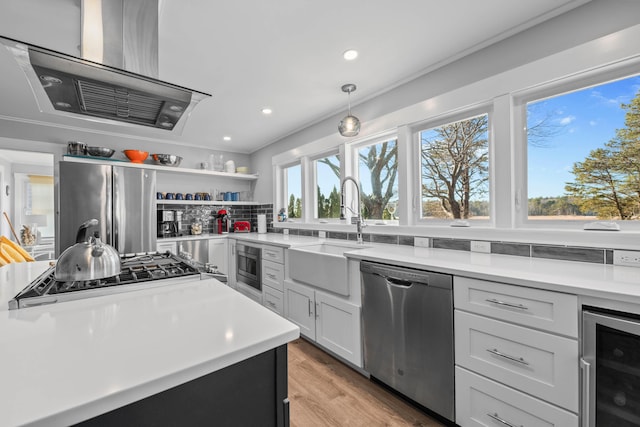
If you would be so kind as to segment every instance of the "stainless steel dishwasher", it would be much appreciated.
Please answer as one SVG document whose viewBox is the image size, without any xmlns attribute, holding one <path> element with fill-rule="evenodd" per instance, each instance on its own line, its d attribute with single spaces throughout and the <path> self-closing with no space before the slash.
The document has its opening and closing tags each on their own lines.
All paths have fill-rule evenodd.
<svg viewBox="0 0 640 427">
<path fill-rule="evenodd" d="M 454 354 L 452 276 L 420 270 L 363 261 L 361 265 L 364 356 L 364 368 L 373 377 L 423 406 L 449 420 L 454 422 Z"/>
</svg>

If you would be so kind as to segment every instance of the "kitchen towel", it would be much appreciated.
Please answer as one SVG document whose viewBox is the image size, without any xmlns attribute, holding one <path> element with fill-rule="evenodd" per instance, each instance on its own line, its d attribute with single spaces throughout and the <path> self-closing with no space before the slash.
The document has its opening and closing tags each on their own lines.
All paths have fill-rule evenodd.
<svg viewBox="0 0 640 427">
<path fill-rule="evenodd" d="M 258 234 L 262 234 L 266 233 L 267 229 L 266 218 L 266 214 L 259 214 L 258 217 Z"/>
</svg>

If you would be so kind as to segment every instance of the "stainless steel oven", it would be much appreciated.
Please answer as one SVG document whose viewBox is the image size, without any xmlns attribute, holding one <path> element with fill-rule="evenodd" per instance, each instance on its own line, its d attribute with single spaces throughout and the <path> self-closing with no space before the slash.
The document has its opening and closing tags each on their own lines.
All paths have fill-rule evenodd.
<svg viewBox="0 0 640 427">
<path fill-rule="evenodd" d="M 583 371 L 582 396 L 582 427 L 636 427 L 640 425 L 640 319 L 639 315 L 583 306 L 583 355 L 581 361 L 581 367 Z"/>
<path fill-rule="evenodd" d="M 244 283 L 260 291 L 262 290 L 261 281 L 261 247 L 251 246 L 245 244 L 237 243 L 236 246 L 236 278 L 238 282 Z"/>
</svg>

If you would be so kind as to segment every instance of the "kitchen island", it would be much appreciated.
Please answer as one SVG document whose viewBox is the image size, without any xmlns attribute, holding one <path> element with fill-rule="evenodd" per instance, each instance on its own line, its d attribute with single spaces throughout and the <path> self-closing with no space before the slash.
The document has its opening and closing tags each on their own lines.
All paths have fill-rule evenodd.
<svg viewBox="0 0 640 427">
<path fill-rule="evenodd" d="M 110 425 L 116 420 L 136 418 L 134 424 L 161 419 L 166 426 L 180 419 L 179 425 L 195 425 L 208 417 L 211 425 L 238 425 L 238 421 L 264 413 L 260 425 L 284 425 L 288 414 L 286 398 L 286 343 L 299 337 L 299 328 L 214 279 L 199 280 L 104 296 L 16 310 L 7 310 L 7 301 L 48 267 L 48 261 L 10 265 L 0 268 L 0 397 L 1 425 L 64 426 L 87 421 L 87 425 Z M 266 396 L 273 396 L 275 400 L 265 403 Z"/>
</svg>

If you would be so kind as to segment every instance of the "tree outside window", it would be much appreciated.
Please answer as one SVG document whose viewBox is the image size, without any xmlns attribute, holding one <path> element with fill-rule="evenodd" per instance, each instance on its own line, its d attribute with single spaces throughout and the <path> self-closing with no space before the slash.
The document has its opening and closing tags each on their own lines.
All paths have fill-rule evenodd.
<svg viewBox="0 0 640 427">
<path fill-rule="evenodd" d="M 286 191 L 288 203 L 287 210 L 287 214 L 288 218 L 302 218 L 302 212 L 301 187 L 302 180 L 301 171 L 301 165 L 297 165 L 289 167 L 284 170 L 285 181 L 287 186 Z"/>
<path fill-rule="evenodd" d="M 359 177 L 363 215 L 364 219 L 395 219 L 398 193 L 397 174 L 398 161 L 397 156 L 397 143 L 396 138 L 364 147 L 358 149 L 359 167 Z"/>
<path fill-rule="evenodd" d="M 527 118 L 528 128 L 533 128 L 544 116 L 550 125 L 561 129 L 546 137 L 542 142 L 528 131 L 528 206 L 529 220 L 561 219 L 566 220 L 640 220 L 640 89 L 640 76 L 628 78 L 564 94 L 527 104 Z"/>
<path fill-rule="evenodd" d="M 488 138 L 488 114 L 481 115 L 420 132 L 421 148 L 421 176 L 422 218 L 461 219 L 489 219 L 489 173 Z"/>
<path fill-rule="evenodd" d="M 339 218 L 340 214 L 340 158 L 337 154 L 319 159 L 315 161 L 316 180 L 317 190 L 317 195 L 316 218 Z"/>
</svg>

